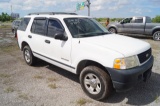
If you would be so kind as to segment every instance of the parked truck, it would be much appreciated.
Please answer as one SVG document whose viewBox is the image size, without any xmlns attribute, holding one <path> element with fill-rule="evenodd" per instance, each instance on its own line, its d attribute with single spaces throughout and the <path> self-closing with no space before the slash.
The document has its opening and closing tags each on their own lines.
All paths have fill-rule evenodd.
<svg viewBox="0 0 160 106">
<path fill-rule="evenodd" d="M 147 16 L 143 16 L 145 17 L 136 17 L 126 18 L 121 21 L 117 23 L 112 23 L 107 26 L 107 28 L 110 32 L 115 33 L 121 33 L 126 34 L 139 35 L 152 36 L 154 40 L 159 41 L 160 41 L 160 23 L 152 23 L 151 18 Z"/>
</svg>

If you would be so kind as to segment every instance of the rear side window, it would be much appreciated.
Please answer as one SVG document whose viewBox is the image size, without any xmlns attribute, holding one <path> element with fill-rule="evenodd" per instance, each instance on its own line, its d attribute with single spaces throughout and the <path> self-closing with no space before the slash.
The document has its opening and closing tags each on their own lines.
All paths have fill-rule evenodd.
<svg viewBox="0 0 160 106">
<path fill-rule="evenodd" d="M 59 21 L 51 19 L 49 19 L 48 26 L 47 36 L 54 37 L 55 32 L 58 30 L 62 30 L 63 28 Z"/>
<path fill-rule="evenodd" d="M 133 23 L 143 23 L 143 18 L 139 18 L 134 20 L 136 21 Z"/>
<path fill-rule="evenodd" d="M 152 21 L 150 17 L 146 17 L 146 23 L 151 23 Z"/>
<path fill-rule="evenodd" d="M 18 30 L 20 30 L 25 31 L 27 27 L 30 20 L 30 18 L 23 18 L 18 28 Z"/>
<path fill-rule="evenodd" d="M 46 23 L 46 19 L 44 18 L 35 18 L 32 25 L 31 30 L 31 32 L 36 34 L 45 35 Z"/>
</svg>

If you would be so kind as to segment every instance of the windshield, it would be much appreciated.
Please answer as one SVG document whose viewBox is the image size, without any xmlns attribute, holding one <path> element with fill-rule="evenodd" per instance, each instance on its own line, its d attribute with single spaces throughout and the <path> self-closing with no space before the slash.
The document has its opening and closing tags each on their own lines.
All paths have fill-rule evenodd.
<svg viewBox="0 0 160 106">
<path fill-rule="evenodd" d="M 64 19 L 64 20 L 69 30 L 72 35 L 73 38 L 80 38 L 87 37 L 98 36 L 106 34 L 109 34 L 108 30 L 105 28 L 99 23 L 95 20 L 94 19 L 86 18 L 68 18 Z"/>
</svg>

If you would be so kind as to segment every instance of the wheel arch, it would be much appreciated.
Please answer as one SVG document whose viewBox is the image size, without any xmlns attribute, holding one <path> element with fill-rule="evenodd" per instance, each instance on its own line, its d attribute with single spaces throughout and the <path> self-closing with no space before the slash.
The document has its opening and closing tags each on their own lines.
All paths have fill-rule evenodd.
<svg viewBox="0 0 160 106">
<path fill-rule="evenodd" d="M 23 49 L 26 45 L 30 46 L 29 45 L 27 42 L 23 41 L 21 45 L 21 51 L 23 51 Z"/>
<path fill-rule="evenodd" d="M 152 34 L 152 36 L 155 32 L 160 31 L 160 27 L 153 29 Z"/>
<path fill-rule="evenodd" d="M 107 29 L 110 30 L 112 28 L 114 28 L 116 31 L 117 34 L 118 30 L 116 27 L 117 26 L 111 26 Z"/>
<path fill-rule="evenodd" d="M 105 71 L 110 77 L 111 77 L 109 73 L 105 67 L 101 64 L 95 61 L 89 60 L 82 60 L 82 62 L 81 60 L 77 66 L 77 68 L 76 72 L 79 76 L 81 72 L 85 67 L 93 65 L 98 67 Z"/>
</svg>

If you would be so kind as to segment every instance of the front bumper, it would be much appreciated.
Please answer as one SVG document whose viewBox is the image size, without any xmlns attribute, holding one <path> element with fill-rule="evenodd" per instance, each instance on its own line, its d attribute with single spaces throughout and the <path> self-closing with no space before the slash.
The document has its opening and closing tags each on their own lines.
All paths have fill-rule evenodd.
<svg viewBox="0 0 160 106">
<path fill-rule="evenodd" d="M 116 91 L 120 92 L 122 91 L 126 91 L 134 87 L 137 83 L 141 81 L 145 81 L 149 79 L 151 75 L 152 71 L 151 71 L 153 64 L 154 58 L 152 55 L 151 57 L 146 63 L 141 66 L 136 67 L 131 69 L 123 70 L 115 70 L 117 69 L 106 68 L 108 71 L 110 75 L 112 80 L 113 86 L 114 87 Z"/>
</svg>

